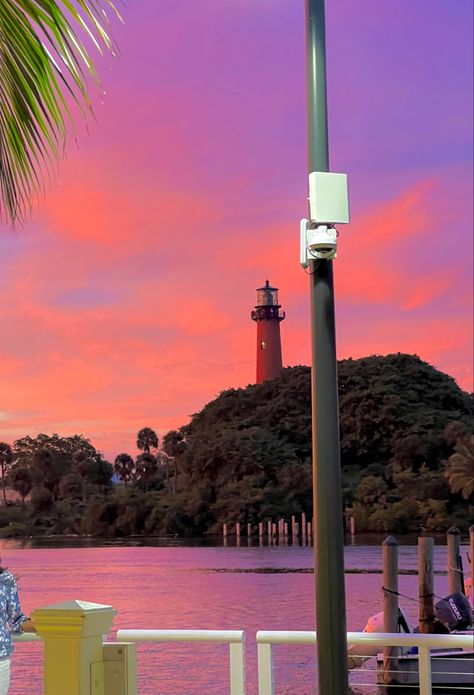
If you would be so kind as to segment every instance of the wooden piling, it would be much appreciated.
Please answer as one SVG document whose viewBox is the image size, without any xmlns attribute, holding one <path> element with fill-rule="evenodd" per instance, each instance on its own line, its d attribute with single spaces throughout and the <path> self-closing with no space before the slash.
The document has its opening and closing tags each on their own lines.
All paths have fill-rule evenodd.
<svg viewBox="0 0 474 695">
<path fill-rule="evenodd" d="M 388 536 L 383 543 L 383 590 L 384 598 L 383 602 L 384 622 L 384 632 L 389 633 L 398 633 L 398 544 L 396 540 L 393 536 Z M 383 683 L 386 685 L 394 685 L 398 684 L 398 662 L 399 648 L 395 647 L 384 647 L 383 674 Z"/>
<path fill-rule="evenodd" d="M 306 520 L 306 516 L 305 512 L 302 512 L 301 517 L 302 540 L 302 544 L 306 546 L 306 537 L 307 529 Z"/>
<path fill-rule="evenodd" d="M 433 630 L 433 622 L 435 617 L 434 602 L 433 558 L 434 544 L 434 539 L 430 537 L 420 537 L 418 540 L 418 575 L 419 597 L 419 624 L 421 633 L 431 633 Z"/>
<path fill-rule="evenodd" d="M 263 522 L 259 522 L 258 527 L 258 533 L 259 539 L 262 538 L 263 538 Z"/>
<path fill-rule="evenodd" d="M 470 568 L 471 586 L 470 597 L 471 605 L 474 606 L 474 525 L 472 525 L 469 530 L 470 538 Z"/>
<path fill-rule="evenodd" d="M 240 538 L 241 530 L 241 526 L 239 522 L 237 522 L 235 526 L 236 540 L 236 544 L 239 545 L 240 545 Z"/>
<path fill-rule="evenodd" d="M 355 520 L 354 516 L 350 516 L 350 521 L 349 519 L 350 525 L 350 535 L 353 536 L 355 535 Z"/>
<path fill-rule="evenodd" d="M 463 591 L 463 586 L 462 573 L 460 559 L 460 533 L 459 529 L 455 527 L 451 527 L 447 533 L 448 574 L 449 581 L 448 585 L 450 594 Z"/>
<path fill-rule="evenodd" d="M 272 523 L 271 521 L 267 521 L 267 529 L 268 543 L 270 546 L 272 539 Z"/>
<path fill-rule="evenodd" d="M 273 522 L 272 525 L 272 542 L 274 542 L 276 541 L 277 533 L 277 524 Z"/>
<path fill-rule="evenodd" d="M 296 519 L 295 515 L 292 515 L 291 518 L 291 522 L 292 538 L 296 537 L 295 536 L 295 527 Z"/>
<path fill-rule="evenodd" d="M 227 525 L 225 522 L 223 525 L 223 537 L 226 541 L 228 532 Z"/>
<path fill-rule="evenodd" d="M 307 524 L 307 539 L 308 545 L 311 545 L 312 543 L 313 538 L 312 537 L 312 526 L 311 521 L 308 521 Z"/>
</svg>

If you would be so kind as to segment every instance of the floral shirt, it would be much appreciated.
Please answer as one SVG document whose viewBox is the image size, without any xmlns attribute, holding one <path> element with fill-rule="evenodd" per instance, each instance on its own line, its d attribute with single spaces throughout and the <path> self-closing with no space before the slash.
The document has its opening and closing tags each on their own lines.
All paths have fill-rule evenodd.
<svg viewBox="0 0 474 695">
<path fill-rule="evenodd" d="M 10 656 L 13 650 L 11 637 L 11 633 L 20 633 L 22 624 L 27 618 L 21 611 L 16 582 L 12 574 L 8 570 L 3 570 L 0 574 L 0 659 L 5 658 Z"/>
</svg>

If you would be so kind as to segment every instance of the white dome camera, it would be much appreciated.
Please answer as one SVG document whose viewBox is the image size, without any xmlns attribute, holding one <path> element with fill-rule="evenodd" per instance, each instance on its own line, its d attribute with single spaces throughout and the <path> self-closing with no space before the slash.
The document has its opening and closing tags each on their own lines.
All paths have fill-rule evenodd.
<svg viewBox="0 0 474 695">
<path fill-rule="evenodd" d="M 319 225 L 307 230 L 307 246 L 309 254 L 318 259 L 327 259 L 334 258 L 336 254 L 337 244 L 337 231 L 333 226 L 323 225 Z"/>
<path fill-rule="evenodd" d="M 302 219 L 300 223 L 300 263 L 303 268 L 307 268 L 312 260 L 318 260 L 322 259 L 329 260 L 336 258 L 337 254 L 337 232 L 334 226 L 328 223 L 319 225 L 313 221 Z"/>
<path fill-rule="evenodd" d="M 345 224 L 349 222 L 349 209 L 347 175 L 338 173 L 313 171 L 309 175 L 309 198 L 310 220 L 302 219 L 300 225 L 300 263 L 303 268 L 307 268 L 312 260 L 324 259 L 329 261 L 337 257 L 337 233 L 334 224 Z"/>
</svg>

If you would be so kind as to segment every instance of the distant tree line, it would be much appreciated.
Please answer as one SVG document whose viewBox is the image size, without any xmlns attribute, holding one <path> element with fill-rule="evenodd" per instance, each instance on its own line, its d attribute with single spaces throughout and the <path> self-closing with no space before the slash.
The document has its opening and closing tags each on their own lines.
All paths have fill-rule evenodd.
<svg viewBox="0 0 474 695">
<path fill-rule="evenodd" d="M 147 426 L 137 434 L 138 457 L 120 452 L 112 465 L 82 436 L 65 437 L 42 435 L 17 439 L 12 445 L 0 442 L 0 468 L 4 504 L 0 511 L 0 536 L 25 536 L 47 534 L 70 534 L 115 537 L 135 535 L 201 535 L 220 531 L 222 523 L 252 523 L 312 511 L 311 456 L 310 370 L 307 366 L 284 369 L 276 379 L 241 389 L 228 389 L 191 418 L 190 424 L 167 433 L 160 442 L 155 431 Z M 345 510 L 355 517 L 358 530 L 406 532 L 417 530 L 441 531 L 453 524 L 466 528 L 471 522 L 474 505 L 473 437 L 472 430 L 473 399 L 448 376 L 413 355 L 397 354 L 339 361 L 339 383 L 341 458 Z M 21 500 L 7 504 L 6 486 L 19 493 Z"/>
</svg>

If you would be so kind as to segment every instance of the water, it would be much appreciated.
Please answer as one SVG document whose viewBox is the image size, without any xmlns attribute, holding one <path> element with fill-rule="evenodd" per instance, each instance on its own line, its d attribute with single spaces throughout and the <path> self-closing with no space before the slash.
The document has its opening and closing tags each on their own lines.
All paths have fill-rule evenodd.
<svg viewBox="0 0 474 695">
<path fill-rule="evenodd" d="M 180 629 L 244 629 L 247 635 L 247 695 L 257 694 L 255 634 L 257 630 L 314 630 L 314 598 L 313 575 L 306 572 L 279 572 L 274 570 L 303 570 L 312 566 L 312 549 L 305 547 L 92 547 L 20 548 L 9 542 L 4 542 L 2 561 L 18 578 L 23 611 L 28 614 L 37 606 L 73 599 L 112 605 L 118 612 L 111 635 L 119 628 Z M 227 648 L 220 645 L 141 644 L 138 649 L 139 695 L 221 695 L 228 692 L 228 665 Z M 305 646 L 278 646 L 274 649 L 276 695 L 309 695 L 315 691 L 315 662 L 313 649 Z M 350 573 L 346 573 L 347 623 L 349 630 L 361 629 L 369 616 L 382 609 L 381 574 Z M 42 695 L 42 648 L 40 644 L 18 644 L 14 655 L 11 695 Z M 381 546 L 350 546 L 345 549 L 346 569 L 381 570 Z M 416 546 L 400 546 L 400 569 L 417 570 Z M 399 592 L 413 598 L 417 593 L 417 576 L 400 575 Z M 403 598 L 400 603 L 413 623 L 417 621 L 418 603 Z M 437 546 L 435 550 L 435 570 L 444 570 L 446 566 L 446 548 Z M 435 590 L 439 596 L 447 595 L 447 577 L 436 575 Z M 362 672 L 353 677 L 358 683 L 367 681 L 367 674 Z"/>
</svg>

